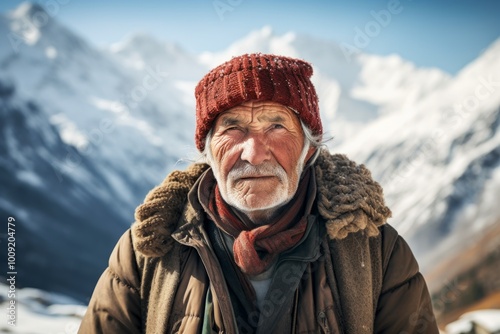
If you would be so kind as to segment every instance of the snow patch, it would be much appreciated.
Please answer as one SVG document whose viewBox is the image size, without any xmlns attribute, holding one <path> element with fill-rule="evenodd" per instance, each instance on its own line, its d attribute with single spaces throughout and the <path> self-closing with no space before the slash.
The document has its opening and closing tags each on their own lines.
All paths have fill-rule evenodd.
<svg viewBox="0 0 500 334">
<path fill-rule="evenodd" d="M 70 298 L 65 296 L 36 289 L 28 288 L 16 289 L 16 296 L 15 300 L 16 314 L 17 318 L 14 326 L 8 325 L 6 321 L 2 321 L 0 325 L 0 332 L 7 333 L 26 334 L 24 333 L 37 334 L 55 333 L 60 334 L 76 334 L 86 310 L 85 306 L 78 304 L 78 302 Z M 0 307 L 3 311 L 10 306 L 10 299 L 3 299 L 8 295 L 9 287 L 0 283 L 0 294 L 3 298 L 0 301 Z"/>
<path fill-rule="evenodd" d="M 23 182 L 25 182 L 32 185 L 36 187 L 41 187 L 45 184 L 43 182 L 38 175 L 31 171 L 27 170 L 20 170 L 22 171 L 18 171 L 16 175 L 19 180 Z"/>
<path fill-rule="evenodd" d="M 101 110 L 110 111 L 110 112 L 120 114 L 125 112 L 129 109 L 123 103 L 119 101 L 115 101 L 102 98 L 95 97 L 91 96 L 90 99 L 91 104 L 95 106 L 97 108 Z"/>
<path fill-rule="evenodd" d="M 45 49 L 45 53 L 47 57 L 47 58 L 51 59 L 55 59 L 57 56 L 57 51 L 54 47 L 50 46 Z"/>
<path fill-rule="evenodd" d="M 89 142 L 87 137 L 83 133 L 79 131 L 79 127 L 75 123 L 70 120 L 66 114 L 59 113 L 61 114 L 55 114 L 50 117 L 50 122 L 56 126 L 59 130 L 61 138 L 66 144 L 73 146 L 80 150 L 84 149 L 88 146 Z"/>
<path fill-rule="evenodd" d="M 481 310 L 469 312 L 462 315 L 458 320 L 447 325 L 445 329 L 447 334 L 453 334 L 468 333 L 472 328 L 474 323 L 480 326 L 486 330 L 490 333 L 496 333 L 500 332 L 500 310 L 492 309 L 487 309 L 485 310 Z"/>
</svg>

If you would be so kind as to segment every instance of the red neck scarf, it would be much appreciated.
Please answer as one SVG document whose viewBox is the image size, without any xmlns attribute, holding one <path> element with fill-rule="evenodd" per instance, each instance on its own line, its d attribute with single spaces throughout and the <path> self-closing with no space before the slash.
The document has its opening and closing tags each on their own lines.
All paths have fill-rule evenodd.
<svg viewBox="0 0 500 334">
<path fill-rule="evenodd" d="M 222 230 L 235 238 L 233 249 L 234 261 L 245 274 L 253 276 L 264 272 L 276 259 L 279 254 L 293 247 L 300 241 L 304 234 L 307 226 L 307 220 L 305 214 L 306 199 L 310 176 L 310 169 L 308 168 L 299 184 L 296 194 L 293 198 L 282 210 L 282 214 L 272 222 L 265 225 L 255 225 L 247 219 L 243 222 L 222 198 L 217 185 L 210 197 L 208 207 L 215 219 L 215 224 Z"/>
</svg>

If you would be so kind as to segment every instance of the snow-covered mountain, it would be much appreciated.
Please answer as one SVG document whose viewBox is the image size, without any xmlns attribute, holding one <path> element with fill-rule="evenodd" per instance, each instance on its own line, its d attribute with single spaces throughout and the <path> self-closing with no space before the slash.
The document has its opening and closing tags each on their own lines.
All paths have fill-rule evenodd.
<svg viewBox="0 0 500 334">
<path fill-rule="evenodd" d="M 409 241 L 419 256 L 422 267 L 429 269 L 443 259 L 459 251 L 466 249 L 491 226 L 500 222 L 500 209 L 498 205 L 500 188 L 500 38 L 447 84 L 435 90 L 400 112 L 386 115 L 366 126 L 363 131 L 340 147 L 340 151 L 346 152 L 367 164 L 384 187 L 394 217 L 391 221 Z M 456 264 L 454 271 L 459 270 L 465 263 Z M 495 244 L 500 245 L 500 235 Z"/>
<path fill-rule="evenodd" d="M 21 99 L 16 91 L 16 86 L 2 78 L 0 82 L 0 177 L 1 183 L 0 212 L 4 218 L 12 216 L 16 221 L 16 233 L 17 237 L 16 260 L 20 286 L 37 286 L 78 296 L 84 298 L 84 291 L 88 292 L 98 270 L 103 268 L 103 262 L 96 263 L 94 259 L 111 250 L 110 245 L 102 242 L 94 243 L 95 235 L 99 235 L 99 240 L 111 240 L 117 237 L 116 227 L 121 225 L 124 229 L 131 210 L 119 209 L 127 205 L 113 188 L 112 182 L 90 158 L 62 140 L 59 130 L 49 122 L 49 115 L 36 102 Z M 7 268 L 6 255 L 2 257 L 2 267 Z M 117 198 L 117 205 L 110 205 L 110 201 L 113 197 Z M 2 244 L 6 245 L 7 234 L 2 234 Z"/>
<path fill-rule="evenodd" d="M 162 68 L 168 73 L 169 79 L 185 81 L 191 80 L 197 82 L 204 73 L 208 69 L 197 61 L 197 57 L 188 53 L 179 45 L 160 41 L 149 35 L 138 33 L 130 36 L 119 42 L 112 44 L 109 48 L 109 52 L 114 55 L 128 67 L 138 70 L 142 70 L 149 64 L 161 64 Z"/>
<path fill-rule="evenodd" d="M 141 202 L 148 190 L 173 168 L 178 159 L 189 153 L 194 124 L 193 116 L 180 97 L 181 91 L 173 87 L 166 71 L 157 63 L 148 64 L 140 71 L 130 71 L 62 26 L 38 5 L 25 3 L 15 10 L 0 17 L 0 124 L 2 128 L 0 144 L 2 179 L 0 194 L 0 211 L 7 216 L 14 216 L 18 222 L 19 236 L 22 240 L 18 252 L 19 271 L 26 273 L 19 278 L 20 284 L 67 293 L 82 299 L 88 298 L 98 276 L 105 266 L 109 253 L 117 239 L 133 220 L 133 209 Z M 153 93 L 161 89 L 169 92 L 168 101 L 155 101 Z M 48 19 L 39 24 L 41 16 Z"/>
<path fill-rule="evenodd" d="M 197 157 L 194 145 L 194 85 L 209 68 L 244 52 L 270 52 L 303 58 L 312 63 L 315 70 L 313 78 L 318 92 L 326 133 L 336 138 L 329 144 L 332 151 L 344 153 L 368 166 L 383 185 L 394 216 L 390 221 L 409 241 L 427 271 L 437 264 L 436 255 L 443 259 L 451 257 L 457 245 L 500 219 L 500 212 L 495 206 L 500 190 L 499 143 L 500 69 L 500 41 L 496 43 L 454 78 L 437 69 L 419 68 L 396 55 L 382 56 L 359 54 L 348 61 L 337 44 L 291 33 L 276 35 L 269 26 L 254 32 L 217 53 L 190 54 L 180 47 L 143 34 L 132 36 L 101 51 L 61 25 L 39 6 L 27 3 L 0 17 L 0 81 L 0 211 L 4 216 L 15 216 L 25 245 L 20 251 L 19 267 L 26 273 L 18 279 L 21 284 L 66 293 L 85 302 L 117 239 L 133 220 L 133 211 L 151 187 L 177 166 L 178 159 Z M 51 18 L 41 25 L 32 18 L 42 16 Z"/>
</svg>

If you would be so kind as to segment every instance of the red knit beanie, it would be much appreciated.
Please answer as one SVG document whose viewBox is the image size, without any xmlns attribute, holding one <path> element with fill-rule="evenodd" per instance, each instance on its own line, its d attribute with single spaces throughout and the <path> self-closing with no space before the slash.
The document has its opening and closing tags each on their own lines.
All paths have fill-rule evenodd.
<svg viewBox="0 0 500 334">
<path fill-rule="evenodd" d="M 196 130 L 195 139 L 196 145 L 200 152 L 204 150 L 206 137 L 218 115 L 223 112 L 244 102 L 253 100 L 264 101 L 273 101 L 289 107 L 297 112 L 298 117 L 312 130 L 313 135 L 322 135 L 322 126 L 319 111 L 318 100 L 315 89 L 310 79 L 313 73 L 312 66 L 308 63 L 298 59 L 268 54 L 255 53 L 235 57 L 213 69 L 201 79 L 195 90 L 196 104 Z"/>
</svg>

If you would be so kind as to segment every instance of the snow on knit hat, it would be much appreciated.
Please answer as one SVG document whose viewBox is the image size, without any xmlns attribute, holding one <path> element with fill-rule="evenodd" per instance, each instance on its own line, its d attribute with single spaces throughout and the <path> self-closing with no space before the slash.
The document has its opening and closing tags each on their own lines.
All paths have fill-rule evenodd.
<svg viewBox="0 0 500 334">
<path fill-rule="evenodd" d="M 273 101 L 286 106 L 295 111 L 298 116 L 311 130 L 314 135 L 322 135 L 322 128 L 316 91 L 310 79 L 313 73 L 312 66 L 303 60 L 269 54 L 254 53 L 235 57 L 213 69 L 201 79 L 195 89 L 196 105 L 196 130 L 195 139 L 196 145 L 200 152 L 204 150 L 206 137 L 218 115 L 223 112 L 244 102 L 253 100 L 264 101 Z"/>
</svg>

